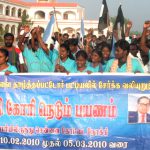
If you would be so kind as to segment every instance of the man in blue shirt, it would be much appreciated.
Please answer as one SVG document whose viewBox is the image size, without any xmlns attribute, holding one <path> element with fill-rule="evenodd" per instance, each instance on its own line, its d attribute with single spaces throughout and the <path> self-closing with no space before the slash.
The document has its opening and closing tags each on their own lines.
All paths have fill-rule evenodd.
<svg viewBox="0 0 150 150">
<path fill-rule="evenodd" d="M 106 64 L 105 72 L 122 72 L 139 73 L 143 73 L 144 71 L 141 65 L 138 60 L 132 58 L 128 56 L 129 52 L 129 44 L 126 40 L 122 39 L 118 41 L 115 45 L 116 50 L 115 51 L 115 59 L 112 59 L 108 61 L 107 66 Z"/>
</svg>

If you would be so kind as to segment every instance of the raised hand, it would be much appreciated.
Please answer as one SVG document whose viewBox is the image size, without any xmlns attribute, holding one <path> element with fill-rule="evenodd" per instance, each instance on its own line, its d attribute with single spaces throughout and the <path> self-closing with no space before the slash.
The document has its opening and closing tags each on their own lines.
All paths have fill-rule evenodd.
<svg viewBox="0 0 150 150">
<path fill-rule="evenodd" d="M 41 35 L 42 31 L 41 33 L 41 28 L 38 26 L 36 29 L 36 33 L 37 35 Z"/>
<path fill-rule="evenodd" d="M 89 44 L 92 40 L 92 39 L 91 35 L 87 35 L 86 40 L 87 44 Z"/>
<path fill-rule="evenodd" d="M 132 23 L 133 22 L 129 21 L 127 23 L 127 28 L 130 29 L 132 28 Z"/>
<path fill-rule="evenodd" d="M 88 34 L 93 35 L 93 28 L 91 28 L 88 30 Z"/>
<path fill-rule="evenodd" d="M 36 28 L 35 28 L 31 31 L 31 34 L 33 37 L 36 33 Z"/>
<path fill-rule="evenodd" d="M 30 31 L 30 27 L 27 25 L 24 26 L 24 31 L 25 33 L 29 33 Z"/>
<path fill-rule="evenodd" d="M 143 25 L 144 29 L 148 29 L 150 26 L 150 21 L 145 21 L 144 26 Z"/>
</svg>

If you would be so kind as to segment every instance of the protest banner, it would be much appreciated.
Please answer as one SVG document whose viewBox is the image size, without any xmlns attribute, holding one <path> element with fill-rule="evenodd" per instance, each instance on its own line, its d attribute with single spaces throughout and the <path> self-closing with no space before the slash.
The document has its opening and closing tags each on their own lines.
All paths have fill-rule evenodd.
<svg viewBox="0 0 150 150">
<path fill-rule="evenodd" d="M 141 97 L 150 97 L 150 80 L 149 76 L 135 75 L 59 75 L 22 75 L 0 76 L 0 149 L 53 149 L 57 150 L 70 149 L 76 150 L 83 149 L 102 149 L 106 150 L 117 149 L 136 150 L 134 149 L 143 150 L 148 150 L 150 146 L 150 129 L 149 120 L 142 123 L 138 122 L 130 122 L 129 111 L 137 111 L 137 100 Z M 147 113 L 149 114 L 149 109 Z"/>
</svg>

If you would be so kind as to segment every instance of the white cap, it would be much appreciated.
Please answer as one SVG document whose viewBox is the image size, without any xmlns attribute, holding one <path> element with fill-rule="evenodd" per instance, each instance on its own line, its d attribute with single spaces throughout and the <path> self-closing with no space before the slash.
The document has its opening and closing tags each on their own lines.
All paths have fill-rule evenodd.
<svg viewBox="0 0 150 150">
<path fill-rule="evenodd" d="M 21 30 L 20 35 L 23 35 L 25 33 L 24 30 Z M 28 32 L 25 36 L 25 37 L 29 37 L 30 36 L 30 32 Z"/>
<path fill-rule="evenodd" d="M 24 30 L 21 30 L 20 33 L 20 35 L 23 35 L 24 34 Z"/>
<path fill-rule="evenodd" d="M 54 44 L 54 40 L 50 38 L 51 39 L 49 39 L 44 43 L 48 45 L 49 48 L 51 43 L 53 46 Z"/>
<path fill-rule="evenodd" d="M 50 38 L 48 41 L 48 43 L 54 45 L 54 40 Z"/>
</svg>

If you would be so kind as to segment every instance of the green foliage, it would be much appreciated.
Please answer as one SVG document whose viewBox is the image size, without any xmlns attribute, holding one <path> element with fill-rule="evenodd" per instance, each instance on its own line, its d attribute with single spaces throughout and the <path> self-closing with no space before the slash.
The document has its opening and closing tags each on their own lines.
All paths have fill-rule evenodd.
<svg viewBox="0 0 150 150">
<path fill-rule="evenodd" d="M 29 25 L 30 26 L 34 24 L 30 21 L 32 20 L 29 20 L 29 15 L 27 15 L 24 11 L 21 17 L 21 23 L 19 23 L 19 26 Z"/>
<path fill-rule="evenodd" d="M 130 35 L 141 35 L 142 33 L 138 31 L 132 31 L 131 30 Z"/>
<path fill-rule="evenodd" d="M 3 39 L 1 35 L 0 38 L 0 43 L 3 43 Z"/>
<path fill-rule="evenodd" d="M 114 17 L 110 17 L 110 21 L 114 24 L 113 25 L 115 24 L 116 16 Z M 125 22 L 125 26 L 129 20 L 128 18 L 124 18 Z"/>
<path fill-rule="evenodd" d="M 113 25 L 115 24 L 116 17 L 110 17 L 110 21 L 114 24 Z"/>
<path fill-rule="evenodd" d="M 1 26 L 0 28 L 0 36 L 2 36 L 5 32 L 3 28 Z"/>
<path fill-rule="evenodd" d="M 5 30 L 1 27 L 0 28 L 0 44 L 3 43 L 3 35 L 5 34 Z"/>
<path fill-rule="evenodd" d="M 131 35 L 141 35 L 141 32 L 137 31 L 131 31 L 130 34 Z M 114 17 L 110 17 L 110 21 L 114 24 L 113 25 L 115 24 L 116 16 Z M 129 20 L 128 18 L 124 18 L 125 22 L 125 27 L 126 25 Z M 130 29 L 132 30 L 132 28 Z"/>
</svg>

